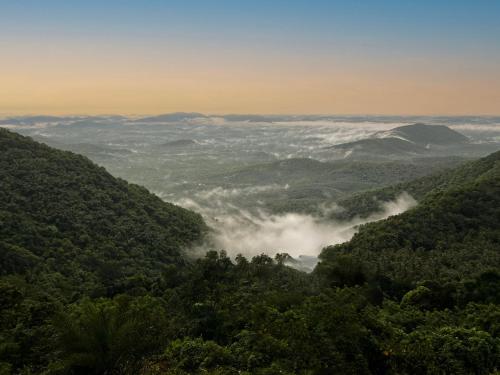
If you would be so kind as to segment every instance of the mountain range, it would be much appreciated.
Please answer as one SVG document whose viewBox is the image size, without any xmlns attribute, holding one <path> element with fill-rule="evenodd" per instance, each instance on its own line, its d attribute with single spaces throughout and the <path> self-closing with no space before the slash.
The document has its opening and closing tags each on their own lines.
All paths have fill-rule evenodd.
<svg viewBox="0 0 500 375">
<path fill-rule="evenodd" d="M 495 150 L 498 145 L 478 144 L 474 143 L 470 139 L 456 131 L 446 126 L 440 125 L 429 125 L 418 123 L 416 124 L 397 127 L 387 131 L 380 131 L 375 133 L 368 138 L 327 147 L 326 150 L 331 153 L 337 158 L 352 159 L 365 159 L 410 158 L 426 156 L 433 156 L 449 154 L 470 155 L 481 151 Z"/>
<path fill-rule="evenodd" d="M 161 200 L 141 187 L 116 178 L 83 156 L 55 149 L 0 128 L 0 374 L 36 373 L 45 374 L 263 374 L 494 374 L 500 366 L 500 151 L 436 174 L 356 196 L 346 210 L 369 212 L 381 198 L 408 191 L 420 200 L 417 206 L 399 215 L 363 225 L 349 242 L 324 248 L 318 265 L 310 275 L 286 266 L 294 262 L 288 254 L 280 253 L 273 259 L 263 253 L 247 260 L 242 254 L 230 259 L 225 252 L 204 248 L 206 255 L 193 259 L 193 250 L 202 245 L 208 230 L 200 215 Z M 308 170 L 324 172 L 322 163 L 302 159 L 282 162 L 279 166 L 284 172 L 299 165 Z"/>
</svg>

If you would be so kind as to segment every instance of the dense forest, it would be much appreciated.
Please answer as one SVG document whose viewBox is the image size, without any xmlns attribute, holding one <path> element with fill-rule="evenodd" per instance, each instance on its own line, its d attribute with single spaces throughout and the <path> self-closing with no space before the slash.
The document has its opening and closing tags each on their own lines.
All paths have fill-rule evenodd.
<svg viewBox="0 0 500 375">
<path fill-rule="evenodd" d="M 319 266 L 310 275 L 286 266 L 294 261 L 286 254 L 279 254 L 273 259 L 264 254 L 247 259 L 241 255 L 231 260 L 224 251 L 209 251 L 202 259 L 190 260 L 186 253 L 191 245 L 201 242 L 207 229 L 199 215 L 164 202 L 142 188 L 116 179 L 84 157 L 50 148 L 0 128 L 0 374 L 396 374 L 492 374 L 500 367 L 500 152 L 440 174 L 363 195 L 346 210 L 360 215 L 379 199 L 407 190 L 419 200 L 419 205 L 405 213 L 362 226 L 351 242 L 323 249 Z"/>
<path fill-rule="evenodd" d="M 432 191 L 445 190 L 455 186 L 460 186 L 472 182 L 484 173 L 492 169 L 498 161 L 498 156 L 495 152 L 488 157 L 466 163 L 456 168 L 450 169 L 409 181 L 382 188 L 355 194 L 339 201 L 342 210 L 332 213 L 332 218 L 339 220 L 347 220 L 356 217 L 365 218 L 374 212 L 380 209 L 380 203 L 396 199 L 397 196 L 404 192 L 408 193 L 413 197 L 419 201 Z"/>
</svg>

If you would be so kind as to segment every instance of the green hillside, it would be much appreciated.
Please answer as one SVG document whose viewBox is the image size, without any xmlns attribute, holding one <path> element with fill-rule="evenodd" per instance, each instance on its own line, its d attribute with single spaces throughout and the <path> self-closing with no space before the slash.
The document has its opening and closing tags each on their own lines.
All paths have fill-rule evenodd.
<svg viewBox="0 0 500 375">
<path fill-rule="evenodd" d="M 86 158 L 69 152 L 59 151 L 6 130 L 0 128 L 0 274 L 42 274 L 54 273 L 70 284 L 73 292 L 82 291 L 104 294 L 114 293 L 136 276 L 149 277 L 157 274 L 169 264 L 183 264 L 182 249 L 195 241 L 200 240 L 205 227 L 200 216 L 184 209 L 164 202 L 141 187 L 115 178 Z"/>
<path fill-rule="evenodd" d="M 451 282 L 464 280 L 478 275 L 482 272 L 500 269 L 500 151 L 485 158 L 467 164 L 453 171 L 407 184 L 411 193 L 417 192 L 424 197 L 418 206 L 402 214 L 383 221 L 367 224 L 361 227 L 359 232 L 348 243 L 324 249 L 321 255 L 322 263 L 320 269 L 326 270 L 347 255 L 362 268 L 373 272 L 372 276 L 383 275 L 397 282 L 410 285 L 426 280 L 435 280 L 441 282 Z M 402 187 L 400 186 L 390 191 L 392 193 Z"/>
<path fill-rule="evenodd" d="M 458 157 L 439 157 L 437 158 L 421 158 L 405 161 L 388 161 L 384 162 L 368 161 L 345 161 L 323 162 L 312 159 L 299 159 L 295 158 L 247 167 L 231 172 L 214 176 L 208 179 L 214 186 L 239 187 L 251 186 L 257 181 L 263 185 L 271 185 L 286 186 L 286 189 L 259 194 L 258 198 L 266 203 L 266 209 L 276 212 L 287 212 L 294 211 L 318 214 L 318 205 L 335 201 L 349 197 L 358 192 L 375 189 L 405 181 L 412 181 L 417 178 L 448 169 L 463 163 L 463 159 Z M 255 203 L 255 196 L 248 202 L 240 202 L 252 207 Z"/>
<path fill-rule="evenodd" d="M 339 205 L 345 210 L 335 213 L 333 218 L 340 220 L 349 220 L 356 216 L 362 217 L 366 217 L 380 209 L 381 202 L 386 202 L 396 199 L 401 193 L 406 192 L 418 201 L 422 200 L 429 192 L 436 190 L 445 190 L 466 183 L 472 182 L 483 174 L 491 170 L 498 163 L 499 153 L 497 152 L 483 158 L 468 162 L 449 170 L 431 174 L 420 178 L 379 189 L 360 193 L 339 201 Z"/>
<path fill-rule="evenodd" d="M 364 226 L 349 243 L 324 249 L 317 270 L 310 275 L 288 267 L 291 261 L 287 254 L 279 254 L 273 259 L 264 254 L 248 259 L 240 255 L 231 260 L 225 252 L 208 251 L 204 257 L 188 263 L 182 259 L 182 249 L 202 237 L 205 228 L 200 216 L 163 202 L 141 188 L 116 179 L 86 159 L 68 152 L 57 151 L 7 131 L 0 131 L 1 168 L 0 235 L 1 264 L 0 285 L 0 374 L 186 375 L 191 374 L 229 375 L 418 374 L 495 374 L 500 366 L 500 162 L 500 152 L 433 179 L 419 205 L 406 213 Z"/>
</svg>

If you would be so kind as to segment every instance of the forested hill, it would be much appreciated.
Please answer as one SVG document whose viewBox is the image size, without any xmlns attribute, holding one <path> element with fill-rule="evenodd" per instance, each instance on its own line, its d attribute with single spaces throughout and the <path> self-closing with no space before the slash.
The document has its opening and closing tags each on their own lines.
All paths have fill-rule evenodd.
<svg viewBox="0 0 500 375">
<path fill-rule="evenodd" d="M 374 136 L 374 138 L 398 138 L 419 145 L 426 147 L 432 145 L 444 146 L 445 145 L 452 145 L 465 144 L 471 142 L 468 138 L 460 133 L 446 126 L 440 125 L 428 125 L 420 123 L 416 123 L 416 124 L 397 127 L 388 131 L 377 132 Z"/>
<path fill-rule="evenodd" d="M 0 128 L 0 274 L 29 274 L 36 278 L 38 274 L 43 274 L 44 279 L 54 277 L 72 291 L 85 291 L 95 295 L 113 294 L 126 284 L 158 273 L 169 264 L 179 264 L 183 262 L 181 252 L 184 247 L 201 238 L 205 227 L 202 219 L 199 215 L 161 200 L 143 188 L 115 178 L 86 158 L 69 152 L 56 150 L 15 133 Z"/>
<path fill-rule="evenodd" d="M 418 201 L 423 200 L 428 193 L 460 186 L 474 181 L 479 177 L 493 169 L 498 165 L 500 152 L 496 152 L 486 157 L 476 160 L 467 162 L 457 167 L 405 182 L 379 189 L 359 193 L 340 201 L 339 204 L 344 210 L 333 213 L 333 218 L 339 220 L 349 220 L 355 217 L 360 217 L 364 218 L 380 209 L 381 202 L 385 202 L 395 200 L 401 193 L 406 192 Z"/>
<path fill-rule="evenodd" d="M 439 178 L 420 180 L 428 182 L 435 187 L 425 196 L 417 207 L 402 214 L 383 221 L 368 224 L 361 227 L 359 232 L 348 243 L 324 249 L 321 255 L 322 263 L 318 270 L 327 274 L 344 262 L 355 265 L 366 278 L 384 276 L 398 284 L 414 285 L 420 281 L 431 280 L 443 283 L 467 280 L 489 270 L 499 270 L 500 263 L 500 151 L 487 157 L 464 166 Z"/>
<path fill-rule="evenodd" d="M 279 254 L 273 259 L 263 254 L 249 259 L 239 255 L 232 261 L 225 252 L 208 251 L 205 257 L 183 265 L 182 248 L 203 236 L 205 226 L 198 215 L 163 202 L 140 187 L 116 179 L 83 157 L 53 149 L 0 129 L 0 374 L 188 375 L 359 374 L 494 374 L 500 367 L 500 277 L 499 271 L 500 221 L 500 153 L 494 154 L 445 178 L 423 197 L 419 205 L 406 213 L 362 227 L 358 235 L 346 244 L 325 249 L 315 273 L 307 274 L 287 267 L 289 255 Z"/>
</svg>

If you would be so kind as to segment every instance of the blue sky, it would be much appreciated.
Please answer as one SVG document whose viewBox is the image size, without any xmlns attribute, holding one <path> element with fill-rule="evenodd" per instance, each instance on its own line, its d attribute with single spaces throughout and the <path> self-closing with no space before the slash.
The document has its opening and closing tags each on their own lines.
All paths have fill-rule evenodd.
<svg viewBox="0 0 500 375">
<path fill-rule="evenodd" d="M 459 75 L 475 85 L 485 85 L 488 77 L 496 84 L 500 61 L 500 0 L 450 1 L 392 1 L 261 1 L 207 1 L 33 1 L 0 1 L 0 47 L 12 60 L 3 68 L 3 74 L 22 75 L 16 68 L 15 60 L 25 60 L 60 61 L 62 72 L 75 61 L 64 55 L 63 49 L 94 67 L 100 59 L 117 64 L 130 55 L 133 59 L 127 80 L 140 65 L 168 84 L 168 77 L 174 78 L 198 75 L 204 66 L 196 62 L 207 58 L 207 77 L 217 63 L 245 79 L 255 75 L 271 81 L 280 65 L 299 64 L 282 83 L 293 81 L 292 74 L 323 73 L 326 80 L 331 79 L 330 88 L 336 88 L 332 77 L 349 74 L 355 78 L 376 74 L 390 74 L 384 70 L 394 69 L 400 80 L 410 81 L 413 77 L 400 78 L 416 70 L 416 75 L 441 76 L 456 80 Z M 167 59 L 177 66 L 192 66 L 192 74 L 186 69 L 162 71 L 161 67 L 148 65 L 154 59 Z M 49 77 L 57 82 L 49 67 L 46 74 L 40 68 L 25 66 L 41 82 Z M 297 86 L 297 90 L 316 85 L 319 78 L 311 78 L 311 83 Z M 81 72 L 90 78 L 101 79 L 94 71 Z M 237 106 L 229 105 L 226 110 L 242 111 Z M 326 103 L 314 110 L 329 111 Z M 337 68 L 331 71 L 326 66 L 329 62 Z M 318 92 L 327 93 L 328 87 L 320 87 Z M 491 101 L 497 94 L 486 93 Z M 268 66 L 260 61 L 268 59 Z M 159 87 L 150 89 L 158 93 Z M 333 102 L 332 111 L 337 110 Z"/>
</svg>

